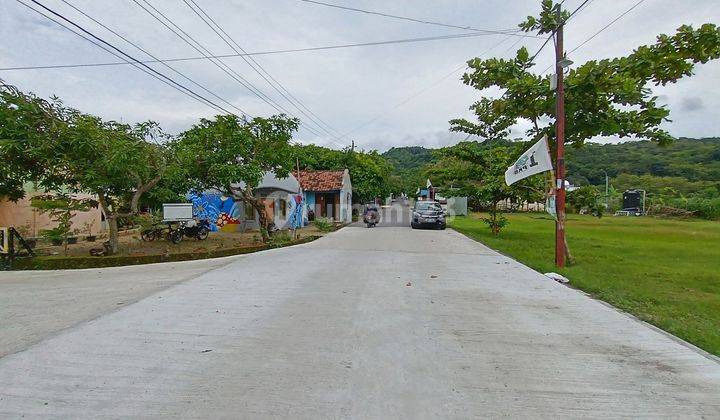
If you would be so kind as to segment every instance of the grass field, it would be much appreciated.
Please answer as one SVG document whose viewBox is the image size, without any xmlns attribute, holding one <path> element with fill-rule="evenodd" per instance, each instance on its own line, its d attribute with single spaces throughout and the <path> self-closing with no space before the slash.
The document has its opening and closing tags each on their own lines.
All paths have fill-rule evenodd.
<svg viewBox="0 0 720 420">
<path fill-rule="evenodd" d="M 697 220 L 672 220 L 643 217 L 606 217 L 599 219 L 590 216 L 570 215 L 567 224 L 567 233 L 570 250 L 576 260 L 575 265 L 559 271 L 554 266 L 554 222 L 549 216 L 541 214 L 508 214 L 509 224 L 497 238 L 493 236 L 478 214 L 466 217 L 457 217 L 449 224 L 455 229 L 541 272 L 557 271 L 571 279 L 571 285 L 686 340 L 715 355 L 720 355 L 720 222 Z"/>
</svg>

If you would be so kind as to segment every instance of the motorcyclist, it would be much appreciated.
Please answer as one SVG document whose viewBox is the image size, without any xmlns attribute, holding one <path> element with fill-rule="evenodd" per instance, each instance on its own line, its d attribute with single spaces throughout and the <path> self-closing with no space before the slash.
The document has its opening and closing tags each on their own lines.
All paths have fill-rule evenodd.
<svg viewBox="0 0 720 420">
<path fill-rule="evenodd" d="M 365 207 L 363 214 L 363 219 L 366 223 L 370 223 L 374 224 L 378 222 L 379 218 L 379 213 L 377 207 L 374 203 L 368 203 Z"/>
</svg>

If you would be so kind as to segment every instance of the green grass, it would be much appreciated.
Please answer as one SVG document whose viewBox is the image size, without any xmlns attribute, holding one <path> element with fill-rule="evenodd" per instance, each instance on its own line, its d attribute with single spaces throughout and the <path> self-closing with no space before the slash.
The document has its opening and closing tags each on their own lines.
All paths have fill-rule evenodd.
<svg viewBox="0 0 720 420">
<path fill-rule="evenodd" d="M 557 271 L 571 279 L 571 285 L 667 331 L 715 355 L 720 355 L 720 222 L 697 220 L 673 220 L 644 217 L 606 217 L 599 219 L 590 216 L 570 215 L 566 227 L 569 247 L 576 260 L 575 265 L 559 270 L 554 267 L 554 222 L 549 216 L 541 214 L 507 214 L 510 223 L 498 237 L 493 236 L 477 214 L 466 217 L 456 217 L 449 226 L 541 272 Z"/>
</svg>

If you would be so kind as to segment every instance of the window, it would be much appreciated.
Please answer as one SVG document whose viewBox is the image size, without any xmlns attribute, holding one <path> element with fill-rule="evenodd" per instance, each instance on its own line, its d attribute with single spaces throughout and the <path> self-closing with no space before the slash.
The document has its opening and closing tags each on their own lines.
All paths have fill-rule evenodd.
<svg viewBox="0 0 720 420">
<path fill-rule="evenodd" d="M 286 218 L 287 214 L 287 201 L 283 199 L 280 199 L 278 200 L 279 204 L 279 213 L 281 217 Z"/>
<path fill-rule="evenodd" d="M 442 209 L 439 203 L 428 201 L 417 201 L 416 204 L 415 209 L 418 210 L 422 211 L 429 210 L 440 210 Z"/>
</svg>

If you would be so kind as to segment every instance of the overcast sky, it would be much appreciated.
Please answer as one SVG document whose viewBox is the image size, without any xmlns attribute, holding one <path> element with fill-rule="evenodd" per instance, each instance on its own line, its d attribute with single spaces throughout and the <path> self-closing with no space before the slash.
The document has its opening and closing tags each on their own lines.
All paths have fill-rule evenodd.
<svg viewBox="0 0 720 420">
<path fill-rule="evenodd" d="M 385 150 L 393 146 L 418 145 L 436 147 L 463 140 L 466 136 L 448 131 L 448 119 L 469 116 L 467 108 L 480 94 L 459 81 L 464 62 L 475 56 L 509 56 L 523 44 L 534 53 L 541 41 L 523 38 L 511 50 L 507 50 L 517 39 L 503 34 L 423 42 L 254 56 L 256 61 L 306 107 L 340 134 L 318 136 L 302 128 L 296 139 L 337 148 L 348 145 L 352 138 L 360 148 Z M 256 52 L 458 34 L 470 31 L 430 25 L 347 11 L 295 0 L 195 0 L 245 51 Z M 44 97 L 57 95 L 72 107 L 110 119 L 133 122 L 151 119 L 159 122 L 169 133 L 179 133 L 203 117 L 211 117 L 217 112 L 129 65 L 116 66 L 12 71 L 0 71 L 3 80 Z M 110 62 L 119 60 L 13 0 L 1 0 L 0 5 L 0 67 Z M 680 24 L 720 23 L 718 0 L 647 0 L 570 57 L 578 64 L 590 59 L 625 55 L 638 45 L 652 43 L 658 33 L 672 33 Z M 436 0 L 356 1 L 326 0 L 330 3 L 398 15 L 490 30 L 514 28 L 526 16 L 538 14 L 540 0 Z M 697 66 L 695 76 L 655 91 L 670 108 L 673 121 L 665 126 L 675 136 L 704 137 L 720 135 L 720 61 Z M 130 0 L 66 0 L 159 58 L 195 57 L 200 54 Z M 238 83 L 235 79 L 207 60 L 170 63 L 175 69 L 250 115 L 268 115 L 278 112 Z M 638 0 L 594 0 L 568 24 L 565 37 L 568 51 L 635 4 Z M 151 4 L 214 54 L 235 53 L 181 0 L 149 0 Z M 136 58 L 150 58 L 77 12 L 61 0 L 38 0 Z M 223 62 L 282 107 L 301 118 L 306 124 L 311 123 L 239 57 L 223 58 Z M 158 63 L 156 69 L 233 112 L 240 112 Z M 545 48 L 538 58 L 538 71 L 552 63 L 552 48 Z M 567 0 L 564 5 L 572 11 L 582 0 Z"/>
</svg>

